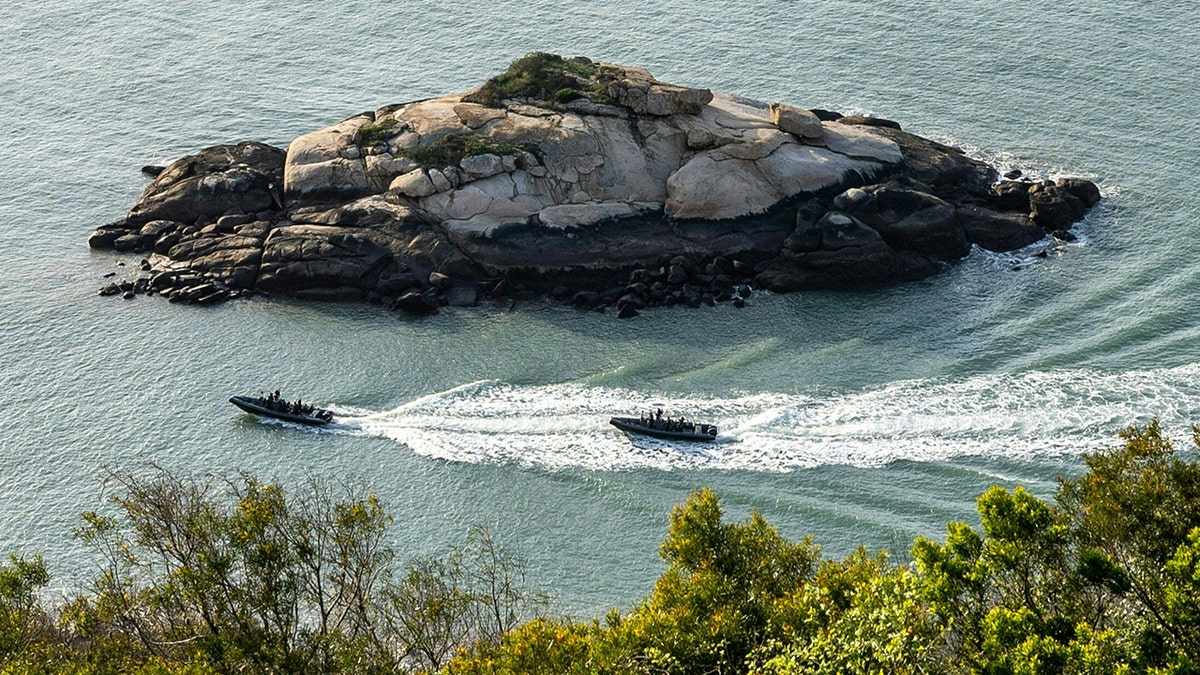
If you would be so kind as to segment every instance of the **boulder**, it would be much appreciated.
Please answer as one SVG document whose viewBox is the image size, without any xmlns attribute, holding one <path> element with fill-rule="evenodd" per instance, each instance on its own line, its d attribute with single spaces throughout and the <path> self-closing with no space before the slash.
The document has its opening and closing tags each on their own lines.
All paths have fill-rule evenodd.
<svg viewBox="0 0 1200 675">
<path fill-rule="evenodd" d="M 114 239 L 111 246 L 118 251 L 126 252 L 139 250 L 142 240 L 140 235 L 131 233 L 124 233 Z"/>
<path fill-rule="evenodd" d="M 966 256 L 970 251 L 970 242 L 963 227 L 958 221 L 956 212 L 954 207 L 944 202 L 922 208 L 893 223 L 882 226 L 877 230 L 892 249 L 912 251 L 926 254 L 937 260 L 948 261 Z"/>
<path fill-rule="evenodd" d="M 418 291 L 410 291 L 405 293 L 396 299 L 391 308 L 394 310 L 398 310 L 417 315 L 432 315 L 438 313 L 440 304 L 431 294 Z"/>
<path fill-rule="evenodd" d="M 251 213 L 281 206 L 281 192 L 284 151 L 262 143 L 245 142 L 235 145 L 214 146 L 180 159 L 170 165 L 154 180 L 128 214 L 125 221 L 131 225 L 140 225 L 159 219 L 191 223 L 201 219 L 214 220 L 231 211 Z"/>
<path fill-rule="evenodd" d="M 486 178 L 504 172 L 504 163 L 501 157 L 497 155 L 489 153 L 486 153 L 463 158 L 460 162 L 461 169 L 473 179 Z"/>
<path fill-rule="evenodd" d="M 96 249 L 106 249 L 113 248 L 117 239 L 128 234 L 128 230 L 118 226 L 109 225 L 96 229 L 89 238 L 88 243 L 89 247 Z"/>
<path fill-rule="evenodd" d="M 394 192 L 410 197 L 416 198 L 428 196 L 437 192 L 433 183 L 423 169 L 416 168 L 394 179 L 389 186 L 389 191 Z"/>
<path fill-rule="evenodd" d="M 821 139 L 824 134 L 824 128 L 819 118 L 813 112 L 784 104 L 773 102 L 769 104 L 771 122 L 783 131 L 805 139 Z"/>
<path fill-rule="evenodd" d="M 1006 252 L 1022 248 L 1038 241 L 1045 237 L 1045 231 L 1036 225 L 1027 215 L 1007 212 L 998 212 L 975 205 L 965 205 L 957 208 L 957 218 L 970 242 L 984 249 L 997 252 Z"/>
<path fill-rule="evenodd" d="M 1005 180 L 997 183 L 993 186 L 989 201 L 990 205 L 996 210 L 1003 211 L 1018 212 L 1028 214 L 1030 210 L 1029 191 L 1030 183 L 1021 181 Z"/>
<path fill-rule="evenodd" d="M 1097 185 L 1091 181 L 1080 178 L 1064 178 L 1056 182 L 1056 187 L 1067 192 L 1072 195 L 1082 203 L 1086 209 L 1094 206 L 1101 200 L 1102 196 L 1100 191 Z"/>
<path fill-rule="evenodd" d="M 880 234 L 856 219 L 840 212 L 830 211 L 815 225 L 815 229 L 820 233 L 821 242 L 818 249 L 826 251 L 834 251 L 849 247 L 860 247 L 877 244 L 882 241 Z"/>
<path fill-rule="evenodd" d="M 1086 213 L 1087 208 L 1082 201 L 1069 191 L 1056 185 L 1046 186 L 1036 185 L 1030 189 L 1029 199 L 1033 221 L 1048 231 L 1070 229 L 1072 224 Z"/>
</svg>

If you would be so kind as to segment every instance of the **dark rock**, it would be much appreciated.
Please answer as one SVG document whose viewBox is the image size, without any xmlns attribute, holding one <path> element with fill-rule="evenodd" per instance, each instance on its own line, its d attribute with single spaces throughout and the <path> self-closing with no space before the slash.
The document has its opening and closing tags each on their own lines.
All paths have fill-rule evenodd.
<svg viewBox="0 0 1200 675">
<path fill-rule="evenodd" d="M 816 224 L 816 228 L 820 233 L 821 241 L 820 250 L 834 251 L 848 247 L 858 247 L 880 242 L 881 238 L 878 232 L 846 214 L 830 211 Z"/>
<path fill-rule="evenodd" d="M 580 291 L 574 295 L 571 302 L 575 306 L 581 308 L 591 308 L 597 306 L 601 301 L 600 294 L 593 291 Z"/>
<path fill-rule="evenodd" d="M 841 119 L 842 117 L 841 113 L 822 109 L 810 109 L 809 111 L 814 114 L 817 118 L 823 122 L 830 121 L 835 121 Z"/>
<path fill-rule="evenodd" d="M 874 195 L 860 188 L 852 188 L 836 196 L 833 201 L 833 207 L 838 210 L 853 215 L 856 211 L 864 209 L 875 210 L 878 208 Z"/>
<path fill-rule="evenodd" d="M 138 233 L 142 239 L 139 244 L 139 248 L 152 250 L 156 244 L 162 237 L 178 231 L 182 227 L 182 223 L 168 220 L 155 220 L 147 223 L 141 227 Z"/>
<path fill-rule="evenodd" d="M 164 171 L 166 167 L 158 165 L 145 165 L 140 168 L 140 172 L 151 177 L 157 177 Z"/>
<path fill-rule="evenodd" d="M 645 283 L 634 283 L 626 286 L 625 291 L 628 294 L 634 294 L 638 296 L 643 296 L 648 292 L 649 288 Z"/>
<path fill-rule="evenodd" d="M 429 294 L 418 291 L 409 291 L 397 298 L 392 307 L 393 310 L 398 310 L 413 314 L 422 315 L 429 315 L 438 314 L 440 303 Z"/>
<path fill-rule="evenodd" d="M 219 234 L 182 241 L 170 249 L 167 254 L 172 260 L 186 263 L 191 270 L 224 280 L 238 288 L 253 288 L 257 282 L 263 255 L 261 244 L 258 239 L 233 235 L 219 235 Z M 331 287 L 345 284 L 327 284 Z M 302 286 L 293 290 L 303 290 Z"/>
<path fill-rule="evenodd" d="M 639 315 L 640 313 L 637 308 L 631 305 L 623 305 L 619 307 L 618 318 L 623 319 L 633 318 Z"/>
<path fill-rule="evenodd" d="M 606 304 L 611 304 L 615 302 L 617 298 L 621 296 L 624 291 L 623 287 L 613 287 L 601 292 L 600 295 L 600 300 Z"/>
<path fill-rule="evenodd" d="M 1060 180 L 1056 183 L 1056 187 L 1066 191 L 1072 195 L 1082 203 L 1084 207 L 1090 209 L 1101 200 L 1101 194 L 1097 185 L 1091 181 L 1079 178 L 1066 178 Z"/>
<path fill-rule="evenodd" d="M 176 275 L 171 272 L 161 272 L 151 277 L 149 283 L 149 287 L 159 291 L 170 288 L 176 284 Z"/>
<path fill-rule="evenodd" d="M 556 285 L 551 289 L 550 296 L 553 298 L 564 298 L 570 294 L 570 290 L 567 286 L 561 285 Z"/>
<path fill-rule="evenodd" d="M 806 223 L 803 225 L 798 225 L 796 230 L 786 238 L 783 244 L 783 248 L 794 253 L 799 253 L 815 251 L 820 248 L 822 236 L 821 228 L 813 224 Z"/>
<path fill-rule="evenodd" d="M 219 231 L 229 233 L 233 233 L 236 227 L 247 224 L 256 220 L 254 215 L 243 213 L 229 213 L 219 217 L 215 223 Z"/>
<path fill-rule="evenodd" d="M 908 250 L 930 255 L 939 260 L 952 260 L 963 257 L 970 252 L 970 243 L 962 226 L 958 223 L 955 208 L 926 194 L 931 199 L 920 202 L 926 205 L 910 213 L 898 221 L 878 227 L 878 231 L 888 245 L 895 250 Z M 905 209 L 912 207 L 912 203 L 905 203 Z M 909 193 L 910 197 L 922 193 Z M 884 202 L 880 200 L 881 209 Z M 890 194 L 898 194 L 897 190 Z"/>
<path fill-rule="evenodd" d="M 957 209 L 958 219 L 971 243 L 990 251 L 1005 252 L 1022 248 L 1042 239 L 1045 235 L 1045 231 L 1034 223 L 1027 215 L 1015 213 L 999 213 L 979 206 L 964 206 Z"/>
<path fill-rule="evenodd" d="M 837 119 L 836 121 L 843 124 L 869 126 L 887 128 L 901 130 L 900 124 L 892 120 L 871 116 L 845 116 Z"/>
<path fill-rule="evenodd" d="M 667 283 L 671 285 L 679 285 L 684 283 L 687 279 L 688 275 L 682 264 L 672 264 L 669 269 L 667 279 Z"/>
<path fill-rule="evenodd" d="M 742 296 L 737 296 L 733 298 L 732 303 L 735 307 L 740 308 L 745 307 L 746 302 Z"/>
<path fill-rule="evenodd" d="M 1004 178 L 1011 180 L 1016 180 L 1022 177 L 1023 173 L 1020 169 L 1016 169 L 1008 171 L 1004 174 Z"/>
<path fill-rule="evenodd" d="M 1038 190 L 1030 190 L 1030 196 L 1031 216 L 1033 221 L 1048 231 L 1069 229 L 1074 222 L 1086 212 L 1086 208 L 1080 200 L 1066 190 L 1052 187 Z"/>
<path fill-rule="evenodd" d="M 743 298 L 747 298 L 751 295 L 752 291 L 751 286 L 743 284 L 738 287 L 737 290 L 738 295 Z"/>
<path fill-rule="evenodd" d="M 113 241 L 113 248 L 119 251 L 127 252 L 137 250 L 140 246 L 142 240 L 140 235 L 129 233 L 120 236 Z"/>
<path fill-rule="evenodd" d="M 89 247 L 96 249 L 106 249 L 113 248 L 117 239 L 128 234 L 127 229 L 110 226 L 106 226 L 95 230 L 88 240 Z"/>
<path fill-rule="evenodd" d="M 97 295 L 104 296 L 111 296 L 122 292 L 120 288 L 116 283 L 111 283 L 100 288 Z"/>
<path fill-rule="evenodd" d="M 261 143 L 248 142 L 235 145 L 214 146 L 177 160 L 159 174 L 127 216 L 127 222 L 139 225 L 158 218 L 192 223 L 201 218 L 212 220 L 234 210 L 251 213 L 277 206 L 279 188 L 281 184 L 285 151 Z"/>
<path fill-rule="evenodd" d="M 1061 241 L 1068 242 L 1073 242 L 1077 240 L 1077 236 L 1067 230 L 1056 230 L 1052 232 L 1052 236 Z"/>
<path fill-rule="evenodd" d="M 356 287 L 365 291 L 377 287 L 378 282 L 393 266 L 392 252 L 381 235 L 371 230 L 362 232 L 348 228 L 297 225 L 275 230 L 261 246 L 261 264 L 258 270 L 257 287 L 267 291 L 294 294 L 299 291 L 316 288 Z M 243 237 L 232 237 L 247 242 L 250 249 L 258 249 L 258 239 Z M 170 257 L 176 257 L 174 248 Z"/>
<path fill-rule="evenodd" d="M 734 285 L 731 277 L 725 274 L 717 274 L 710 283 L 710 289 L 713 293 L 724 294 L 731 293 Z"/>
<path fill-rule="evenodd" d="M 638 269 L 630 273 L 629 281 L 631 284 L 638 283 L 647 284 L 653 279 L 653 273 L 649 270 L 643 268 Z"/>
<path fill-rule="evenodd" d="M 986 200 L 998 175 L 995 169 L 989 165 L 966 155 L 961 149 L 951 147 L 905 132 L 889 128 L 876 128 L 873 133 L 891 139 L 899 144 L 903 153 L 903 172 L 910 187 L 936 196 L 951 203 Z M 910 181 L 921 183 L 923 187 L 917 186 Z"/>
<path fill-rule="evenodd" d="M 643 309 L 645 304 L 638 295 L 631 293 L 619 297 L 616 302 L 617 306 L 622 308 L 627 306 L 632 307 L 635 309 Z"/>
<path fill-rule="evenodd" d="M 164 235 L 153 243 L 152 248 L 155 253 L 165 255 L 177 244 L 182 241 L 183 235 L 178 232 L 172 232 Z"/>
<path fill-rule="evenodd" d="M 990 205 L 997 210 L 1014 212 L 1029 213 L 1030 208 L 1029 193 L 1030 183 L 1014 181 L 1002 181 L 993 186 L 989 201 Z"/>
</svg>

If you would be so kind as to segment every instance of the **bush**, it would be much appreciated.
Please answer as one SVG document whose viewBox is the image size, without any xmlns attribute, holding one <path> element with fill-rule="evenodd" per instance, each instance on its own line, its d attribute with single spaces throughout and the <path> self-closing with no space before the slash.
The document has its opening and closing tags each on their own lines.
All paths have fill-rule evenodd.
<svg viewBox="0 0 1200 675">
<path fill-rule="evenodd" d="M 354 143 L 360 146 L 367 147 L 378 145 L 382 143 L 388 138 L 394 135 L 401 123 L 394 117 L 389 116 L 377 121 L 362 126 L 355 132 Z"/>
<path fill-rule="evenodd" d="M 38 593 L 50 581 L 50 576 L 39 555 L 31 559 L 10 555 L 9 564 L 0 564 L 0 663 L 25 652 L 31 645 L 46 638 L 50 625 L 39 599 Z"/>
<path fill-rule="evenodd" d="M 601 103 L 609 102 L 604 83 L 613 79 L 619 75 L 619 71 L 611 67 L 598 66 L 585 59 L 566 59 L 558 55 L 542 52 L 534 52 L 513 62 L 503 74 L 490 79 L 476 91 L 463 97 L 463 101 L 496 107 L 505 99 L 527 99 L 535 101 L 564 103 L 582 97 Z"/>
<path fill-rule="evenodd" d="M 443 136 L 429 144 L 408 148 L 399 153 L 416 161 L 421 167 L 426 169 L 458 166 L 463 158 L 485 154 L 510 155 L 526 150 L 524 146 L 499 142 L 488 137 L 467 133 Z"/>
</svg>

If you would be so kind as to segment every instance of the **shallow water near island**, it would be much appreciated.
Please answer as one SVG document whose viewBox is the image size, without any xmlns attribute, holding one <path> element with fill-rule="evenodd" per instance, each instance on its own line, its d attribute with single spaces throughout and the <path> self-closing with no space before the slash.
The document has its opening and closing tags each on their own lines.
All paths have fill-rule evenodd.
<svg viewBox="0 0 1200 675">
<path fill-rule="evenodd" d="M 89 554 L 69 536 L 80 511 L 102 507 L 101 467 L 142 471 L 152 463 L 188 473 L 248 471 L 287 483 L 310 473 L 360 477 L 385 500 L 395 518 L 392 542 L 404 557 L 444 553 L 478 523 L 528 559 L 531 577 L 556 593 L 561 610 L 584 617 L 644 596 L 662 567 L 656 553 L 670 507 L 701 485 L 715 488 L 732 519 L 757 509 L 790 538 L 812 533 L 832 556 L 862 545 L 905 548 L 915 535 L 937 536 L 947 520 L 974 520 L 973 499 L 991 484 L 1024 485 L 1049 498 L 1057 476 L 1080 471 L 1080 452 L 1114 444 L 1118 428 L 1157 416 L 1185 449 L 1200 414 L 1200 325 L 1193 301 L 1200 289 L 1200 202 L 1195 158 L 1200 96 L 1190 84 L 1200 64 L 1200 7 L 1156 1 L 1131 9 L 1071 1 L 1038 8 L 975 2 L 827 2 L 818 14 L 729 2 L 624 8 L 584 3 L 349 3 L 301 5 L 213 2 L 179 14 L 162 7 L 56 2 L 19 6 L 0 21 L 0 118 L 3 123 L 0 272 L 0 552 L 43 553 L 63 591 L 79 588 L 92 572 Z M 252 139 L 285 145 L 292 137 L 382 105 L 467 89 L 534 49 L 645 66 L 663 80 L 807 106 L 891 117 L 910 130 L 1037 176 L 1083 175 L 1099 182 L 1106 198 L 1079 228 L 1080 240 L 1001 255 L 978 252 L 925 281 L 868 293 L 755 294 L 746 308 L 654 309 L 631 321 L 539 303 L 457 309 L 419 320 L 375 308 L 258 298 L 206 309 L 94 296 L 105 275 L 132 276 L 138 260 L 88 251 L 89 230 L 121 216 L 147 184 L 136 170 L 212 144 Z M 712 444 L 677 444 L 627 436 L 608 424 L 609 416 L 634 414 L 658 405 L 722 427 Z M 278 388 L 339 413 L 337 423 L 321 430 L 256 419 L 227 404 L 228 395 Z"/>
</svg>

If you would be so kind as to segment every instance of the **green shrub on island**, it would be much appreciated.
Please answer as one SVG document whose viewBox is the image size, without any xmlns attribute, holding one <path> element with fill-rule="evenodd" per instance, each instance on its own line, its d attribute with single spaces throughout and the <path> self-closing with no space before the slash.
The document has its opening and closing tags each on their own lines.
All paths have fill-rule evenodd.
<svg viewBox="0 0 1200 675">
<path fill-rule="evenodd" d="M 564 58 L 558 55 L 542 52 L 534 52 L 514 61 L 503 74 L 489 79 L 482 87 L 462 98 L 463 102 L 470 102 L 497 108 L 504 99 L 522 99 L 548 103 L 553 101 L 563 103 L 585 97 L 597 103 L 610 103 L 605 83 L 612 80 L 620 74 L 617 69 L 595 64 L 584 58 Z"/>
<path fill-rule="evenodd" d="M 443 135 L 430 144 L 411 147 L 398 152 L 397 154 L 412 159 L 425 169 L 455 167 L 465 158 L 485 154 L 492 154 L 500 156 L 515 154 L 527 149 L 523 145 L 504 143 L 485 136 L 467 133 Z"/>
<path fill-rule="evenodd" d="M 811 538 L 790 542 L 755 512 L 742 522 L 726 524 L 716 494 L 702 489 L 674 508 L 660 554 L 668 566 L 647 597 L 628 610 L 585 621 L 551 616 L 526 583 L 522 565 L 481 530 L 472 531 L 470 545 L 447 557 L 396 567 L 396 553 L 382 543 L 391 520 L 377 500 L 355 483 L 310 480 L 293 493 L 246 476 L 220 482 L 182 479 L 161 470 L 149 479 L 117 474 L 111 514 L 86 513 L 78 536 L 96 549 L 102 566 L 89 592 L 48 611 L 37 598 L 50 579 L 40 559 L 15 557 L 0 566 L 0 674 L 15 673 L 440 672 L 457 675 L 629 673 L 788 675 L 862 673 L 1196 675 L 1200 666 L 1200 462 L 1182 459 L 1156 423 L 1123 430 L 1121 447 L 1085 455 L 1086 474 L 1062 480 L 1052 504 L 1020 488 L 991 487 L 977 501 L 980 526 L 949 522 L 944 543 L 918 537 L 909 564 L 895 564 L 884 551 L 859 550 L 841 560 L 825 559 Z"/>
<path fill-rule="evenodd" d="M 363 125 L 355 132 L 354 143 L 362 147 L 369 147 L 379 145 L 394 134 L 400 123 L 395 117 L 388 116 L 381 120 Z"/>
</svg>

